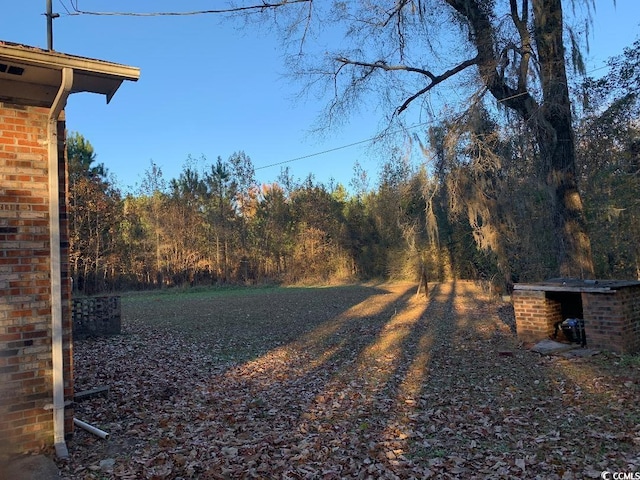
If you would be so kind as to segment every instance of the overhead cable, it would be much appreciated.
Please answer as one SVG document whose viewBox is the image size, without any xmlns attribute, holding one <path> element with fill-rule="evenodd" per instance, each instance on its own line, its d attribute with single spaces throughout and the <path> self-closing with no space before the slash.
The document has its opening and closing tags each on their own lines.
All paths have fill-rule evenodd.
<svg viewBox="0 0 640 480">
<path fill-rule="evenodd" d="M 308 3 L 312 0 L 285 0 L 275 3 L 270 3 L 264 2 L 257 5 L 252 5 L 235 7 L 231 7 L 224 9 L 219 9 L 192 11 L 154 12 L 125 12 L 105 11 L 101 12 L 95 11 L 87 11 L 79 9 L 77 3 L 71 2 L 73 11 L 68 14 L 73 16 L 82 15 L 105 16 L 121 16 L 144 17 L 169 16 L 189 16 L 209 14 L 219 14 L 252 11 L 258 11 L 285 6 L 290 4 L 303 3 Z"/>
</svg>

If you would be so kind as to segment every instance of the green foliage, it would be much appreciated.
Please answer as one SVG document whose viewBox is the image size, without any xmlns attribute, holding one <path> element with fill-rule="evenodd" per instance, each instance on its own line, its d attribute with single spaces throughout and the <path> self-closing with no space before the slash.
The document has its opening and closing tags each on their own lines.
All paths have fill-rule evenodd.
<svg viewBox="0 0 640 480">
<path fill-rule="evenodd" d="M 84 177 L 98 177 L 104 179 L 107 175 L 107 171 L 103 163 L 95 164 L 96 156 L 93 147 L 89 141 L 85 139 L 82 135 L 76 132 L 73 132 L 67 136 L 66 147 L 70 180 L 72 182 Z"/>
</svg>

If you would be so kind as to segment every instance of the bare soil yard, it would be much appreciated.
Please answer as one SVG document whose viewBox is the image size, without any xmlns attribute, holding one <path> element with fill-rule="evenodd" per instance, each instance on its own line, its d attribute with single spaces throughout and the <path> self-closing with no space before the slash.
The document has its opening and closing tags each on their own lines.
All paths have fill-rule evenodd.
<svg viewBox="0 0 640 480">
<path fill-rule="evenodd" d="M 161 479 L 276 478 L 280 479 L 401 478 L 539 478 L 552 479 L 599 478 L 602 470 L 633 472 L 640 470 L 640 359 L 606 354 L 575 359 L 541 356 L 517 344 L 510 305 L 489 299 L 472 283 L 458 282 L 433 286 L 429 301 L 415 295 L 415 284 L 296 289 L 279 288 L 130 295 L 123 299 L 123 336 L 75 342 L 76 391 L 108 385 L 109 395 L 78 402 L 75 416 L 110 433 L 106 442 L 79 428 L 68 444 L 72 460 L 59 464 L 64 479 Z"/>
</svg>

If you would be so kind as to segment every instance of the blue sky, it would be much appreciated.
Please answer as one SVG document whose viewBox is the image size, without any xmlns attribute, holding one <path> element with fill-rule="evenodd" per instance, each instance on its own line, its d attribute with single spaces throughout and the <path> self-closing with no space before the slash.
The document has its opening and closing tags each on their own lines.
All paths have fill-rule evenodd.
<svg viewBox="0 0 640 480">
<path fill-rule="evenodd" d="M 277 40 L 267 32 L 239 31 L 237 23 L 225 21 L 219 16 L 158 17 L 148 18 L 82 16 L 66 16 L 65 6 L 70 10 L 71 0 L 53 0 L 54 11 L 62 14 L 54 23 L 54 47 L 57 51 L 131 65 L 141 68 L 141 79 L 136 83 L 125 82 L 109 105 L 98 95 L 78 94 L 71 96 L 67 106 L 67 127 L 84 135 L 94 145 L 98 161 L 104 163 L 122 187 L 132 187 L 141 181 L 152 160 L 161 167 L 167 179 L 177 177 L 187 156 L 226 159 L 235 151 L 243 150 L 253 161 L 258 181 L 262 183 L 274 182 L 280 172 L 280 166 L 265 167 L 373 138 L 381 124 L 376 114 L 354 116 L 341 129 L 321 138 L 308 133 L 324 105 L 320 100 L 293 101 L 298 90 L 282 77 L 286 70 Z M 607 58 L 618 54 L 640 36 L 640 0 L 610 0 L 596 0 L 596 12 L 589 42 L 588 69 L 598 75 Z M 294 177 L 302 179 L 312 172 L 317 180 L 326 184 L 332 178 L 347 185 L 352 177 L 354 162 L 358 161 L 375 180 L 380 160 L 365 142 L 359 145 L 287 163 Z M 46 48 L 45 0 L 4 1 L 0 18 L 0 39 Z M 138 0 L 78 0 L 82 10 L 168 11 L 218 8 L 225 3 L 218 0 Z"/>
</svg>

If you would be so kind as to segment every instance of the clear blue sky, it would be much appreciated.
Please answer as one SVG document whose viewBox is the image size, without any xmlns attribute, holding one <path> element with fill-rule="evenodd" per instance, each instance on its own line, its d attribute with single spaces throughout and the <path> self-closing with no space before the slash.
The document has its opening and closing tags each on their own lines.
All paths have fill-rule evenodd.
<svg viewBox="0 0 640 480">
<path fill-rule="evenodd" d="M 222 18 L 214 15 L 142 18 L 120 17 L 66 16 L 65 6 L 71 11 L 71 0 L 53 0 L 54 11 L 62 14 L 54 23 L 54 47 L 57 51 L 135 66 L 141 68 L 141 79 L 136 83 L 125 82 L 108 106 L 103 97 L 89 94 L 72 94 L 67 106 L 67 127 L 84 135 L 94 145 L 98 161 L 104 163 L 124 188 L 140 182 L 152 159 L 161 167 L 167 179 L 176 177 L 188 155 L 215 161 L 218 155 L 225 159 L 234 152 L 242 150 L 253 159 L 259 183 L 275 182 L 281 167 L 259 168 L 369 139 L 377 132 L 379 121 L 375 114 L 356 116 L 340 130 L 323 139 L 307 134 L 324 104 L 314 99 L 296 103 L 292 99 L 297 90 L 281 76 L 287 71 L 275 40 L 266 33 L 239 32 L 237 23 L 221 22 Z M 622 53 L 640 34 L 640 0 L 610 0 L 596 0 L 596 12 L 591 36 L 588 68 L 596 76 L 608 57 Z M 356 160 L 369 171 L 370 178 L 375 179 L 380 161 L 363 144 L 289 163 L 293 176 L 302 179 L 312 172 L 318 181 L 328 183 L 331 176 L 347 186 L 353 175 L 353 165 Z M 45 0 L 3 1 L 0 18 L 0 39 L 46 48 Z M 105 11 L 179 11 L 218 8 L 227 3 L 219 0 L 127 0 L 78 0 L 82 10 Z"/>
</svg>

